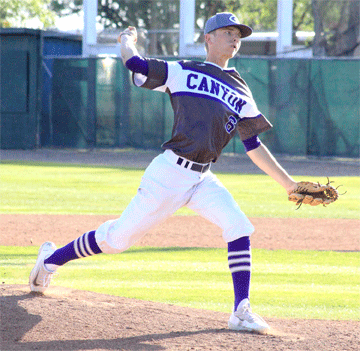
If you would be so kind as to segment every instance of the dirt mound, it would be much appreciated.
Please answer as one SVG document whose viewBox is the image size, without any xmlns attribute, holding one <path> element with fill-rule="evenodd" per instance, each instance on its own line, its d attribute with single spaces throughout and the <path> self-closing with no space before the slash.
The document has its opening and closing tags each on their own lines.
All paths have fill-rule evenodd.
<svg viewBox="0 0 360 351">
<path fill-rule="evenodd" d="M 298 320 L 294 319 L 284 320 L 271 318 L 267 319 L 273 329 L 268 335 L 233 332 L 227 329 L 228 314 L 137 300 L 63 288 L 51 287 L 45 295 L 30 293 L 27 286 L 1 286 L 0 306 L 2 318 L 1 329 L 1 350 L 94 350 L 227 350 L 253 351 L 266 350 L 310 350 L 323 351 L 356 350 L 360 342 L 360 323 L 344 321 Z"/>
</svg>

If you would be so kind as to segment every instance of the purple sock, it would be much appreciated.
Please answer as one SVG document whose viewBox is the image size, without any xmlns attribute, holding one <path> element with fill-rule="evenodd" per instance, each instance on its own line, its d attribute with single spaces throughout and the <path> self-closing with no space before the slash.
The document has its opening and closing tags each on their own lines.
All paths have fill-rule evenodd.
<svg viewBox="0 0 360 351">
<path fill-rule="evenodd" d="M 76 259 L 94 255 L 102 252 L 98 246 L 95 240 L 95 231 L 91 231 L 84 234 L 77 239 L 73 241 L 65 246 L 57 250 L 43 262 L 46 264 L 53 264 L 59 266 L 63 265 L 69 261 Z"/>
<path fill-rule="evenodd" d="M 228 261 L 229 267 L 232 275 L 234 290 L 235 300 L 234 307 L 235 311 L 241 301 L 246 298 L 249 298 L 250 285 L 251 271 L 251 254 L 250 239 L 247 235 L 246 237 L 242 237 L 234 241 L 228 243 Z"/>
</svg>

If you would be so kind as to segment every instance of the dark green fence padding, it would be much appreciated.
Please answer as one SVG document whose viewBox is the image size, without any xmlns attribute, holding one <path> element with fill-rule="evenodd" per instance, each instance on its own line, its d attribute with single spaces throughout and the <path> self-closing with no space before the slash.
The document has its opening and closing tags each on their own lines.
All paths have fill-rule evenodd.
<svg viewBox="0 0 360 351">
<path fill-rule="evenodd" d="M 249 85 L 259 109 L 271 122 L 275 128 L 261 135 L 261 140 L 274 153 L 280 154 L 348 157 L 359 157 L 360 77 L 360 59 L 287 59 L 242 57 L 230 60 L 230 66 L 234 66 Z M 60 58 L 54 60 L 53 92 L 52 101 L 53 142 L 54 146 L 78 147 L 101 146 L 119 147 L 126 146 L 142 148 L 158 148 L 171 134 L 173 116 L 169 98 L 166 94 L 135 87 L 131 83 L 130 73 L 123 65 L 120 59 L 107 58 L 103 59 L 68 59 Z M 225 152 L 243 153 L 244 149 L 240 140 L 236 136 L 225 149 Z"/>
</svg>

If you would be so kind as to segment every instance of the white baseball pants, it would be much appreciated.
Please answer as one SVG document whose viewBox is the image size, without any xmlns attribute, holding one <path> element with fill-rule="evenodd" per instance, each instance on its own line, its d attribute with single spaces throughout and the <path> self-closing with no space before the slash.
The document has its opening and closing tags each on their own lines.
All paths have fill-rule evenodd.
<svg viewBox="0 0 360 351">
<path fill-rule="evenodd" d="M 249 236 L 254 232 L 254 227 L 239 207 L 229 192 L 210 170 L 200 173 L 189 169 L 192 163 L 187 169 L 177 164 L 178 156 L 170 150 L 166 150 L 152 161 L 145 171 L 136 195 L 122 214 L 120 218 L 103 223 L 96 231 L 95 237 L 98 245 L 104 253 L 119 253 L 129 248 L 152 228 L 160 223 L 170 216 L 180 208 L 186 206 L 218 226 L 223 230 L 223 237 L 226 242 L 230 242 L 244 236 Z"/>
</svg>

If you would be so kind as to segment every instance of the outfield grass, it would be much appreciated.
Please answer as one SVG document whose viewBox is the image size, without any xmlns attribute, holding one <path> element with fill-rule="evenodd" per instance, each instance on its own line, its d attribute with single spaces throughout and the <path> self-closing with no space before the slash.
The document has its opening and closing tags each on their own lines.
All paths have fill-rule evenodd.
<svg viewBox="0 0 360 351">
<path fill-rule="evenodd" d="M 0 182 L 0 213 L 32 214 L 118 214 L 122 212 L 136 192 L 144 170 L 125 169 L 114 167 L 69 165 L 42 163 L 37 164 L 5 161 L 1 163 Z M 268 217 L 327 218 L 359 218 L 360 208 L 360 177 L 332 177 L 336 185 L 343 185 L 339 190 L 347 192 L 341 199 L 325 209 L 321 206 L 314 207 L 302 206 L 300 210 L 295 211 L 296 205 L 288 203 L 286 194 L 282 188 L 267 175 L 217 174 L 219 178 L 232 194 L 244 212 L 250 217 Z M 311 177 L 293 177 L 297 180 L 319 180 L 325 183 L 326 179 L 315 179 Z M 184 208 L 179 210 L 176 214 L 194 214 L 191 210 Z"/>
<path fill-rule="evenodd" d="M 227 312 L 231 311 L 233 301 L 231 276 L 227 266 L 227 249 L 173 248 L 134 247 L 121 254 L 111 255 L 99 255 L 71 262 L 59 269 L 59 273 L 52 285 L 133 298 L 167 303 L 196 308 Z M 251 291 L 252 306 L 259 314 L 268 317 L 347 320 L 360 320 L 359 295 L 359 278 L 360 272 L 359 253 L 322 252 L 310 251 L 290 251 L 281 250 L 273 251 L 253 249 L 253 267 Z M 7 284 L 27 284 L 28 277 L 37 255 L 38 247 L 0 247 L 0 282 Z"/>
</svg>

